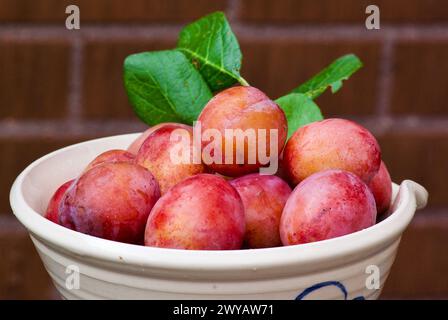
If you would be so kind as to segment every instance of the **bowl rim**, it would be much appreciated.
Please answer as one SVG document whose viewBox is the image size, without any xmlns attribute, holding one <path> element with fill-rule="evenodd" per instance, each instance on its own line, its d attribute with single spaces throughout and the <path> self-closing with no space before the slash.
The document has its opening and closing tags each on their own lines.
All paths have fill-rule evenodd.
<svg viewBox="0 0 448 320">
<path fill-rule="evenodd" d="M 29 206 L 22 192 L 23 181 L 35 167 L 57 155 L 84 145 L 92 144 L 117 139 L 135 139 L 139 133 L 133 133 L 106 137 L 90 140 L 70 145 L 47 154 L 28 165 L 20 174 L 13 183 L 10 194 L 10 202 L 15 216 L 23 224 L 33 237 L 41 239 L 55 247 L 83 257 L 101 260 L 114 263 L 129 264 L 141 267 L 156 267 L 165 269 L 229 271 L 246 269 L 255 266 L 267 268 L 308 263 L 315 263 L 340 258 L 346 258 L 354 254 L 361 254 L 368 249 L 380 250 L 398 238 L 410 222 L 415 212 L 417 206 L 422 207 L 427 203 L 417 204 L 415 184 L 426 192 L 421 186 L 409 180 L 403 181 L 400 186 L 393 183 L 394 190 L 400 188 L 401 198 L 396 210 L 383 220 L 368 228 L 346 235 L 335 238 L 304 244 L 271 248 L 231 250 L 226 251 L 212 250 L 188 250 L 152 247 L 122 243 L 91 236 L 65 228 L 48 220 Z"/>
</svg>

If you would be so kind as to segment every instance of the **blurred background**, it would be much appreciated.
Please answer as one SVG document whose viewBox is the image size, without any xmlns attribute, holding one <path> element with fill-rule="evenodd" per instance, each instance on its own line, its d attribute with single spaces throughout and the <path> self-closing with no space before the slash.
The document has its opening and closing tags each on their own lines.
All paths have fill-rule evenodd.
<svg viewBox="0 0 448 320">
<path fill-rule="evenodd" d="M 0 0 L 0 299 L 58 299 L 57 295 L 26 232 L 12 215 L 8 199 L 10 186 L 17 175 L 25 166 L 42 155 L 66 145 L 100 136 L 141 131 L 146 127 L 134 116 L 125 94 L 122 81 L 122 61 L 129 53 L 169 48 L 175 45 L 177 34 L 184 24 L 216 10 L 225 11 L 240 42 L 243 54 L 243 77 L 273 98 L 284 94 L 317 72 L 340 55 L 353 52 L 361 58 L 365 66 L 350 79 L 337 94 L 327 93 L 316 100 L 326 117 L 343 117 L 356 120 L 368 127 L 378 137 L 385 159 L 395 183 L 407 178 L 418 181 L 430 191 L 429 207 L 418 213 L 403 237 L 398 256 L 383 293 L 383 298 L 448 298 L 448 194 L 445 180 L 448 174 L 448 0 L 338 0 L 194 0 Z M 81 29 L 70 31 L 65 28 L 65 7 L 70 4 L 79 5 L 81 15 Z M 381 30 L 365 29 L 366 6 L 375 3 L 381 11 Z"/>
</svg>

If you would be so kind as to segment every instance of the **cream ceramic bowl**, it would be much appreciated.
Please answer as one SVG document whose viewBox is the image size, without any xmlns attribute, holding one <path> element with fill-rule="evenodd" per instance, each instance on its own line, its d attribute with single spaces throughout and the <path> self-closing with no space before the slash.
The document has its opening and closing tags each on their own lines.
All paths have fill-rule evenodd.
<svg viewBox="0 0 448 320">
<path fill-rule="evenodd" d="M 371 227 L 355 233 L 337 238 L 303 245 L 267 249 L 222 251 L 191 251 L 148 247 L 126 244 L 105 240 L 69 230 L 45 219 L 42 215 L 53 192 L 62 183 L 77 176 L 88 163 L 101 152 L 116 148 L 126 148 L 139 134 L 128 134 L 89 141 L 60 149 L 37 160 L 25 169 L 16 180 L 10 194 L 11 205 L 15 215 L 28 230 L 35 246 L 56 287 L 64 298 L 71 299 L 321 299 L 373 299 L 378 297 L 388 275 L 398 248 L 401 235 L 410 222 L 416 210 L 425 206 L 427 201 L 427 192 L 423 187 L 409 180 L 403 181 L 399 186 L 394 184 L 394 199 L 390 216 Z M 366 286 L 366 282 L 371 283 L 379 279 L 379 289 Z"/>
</svg>

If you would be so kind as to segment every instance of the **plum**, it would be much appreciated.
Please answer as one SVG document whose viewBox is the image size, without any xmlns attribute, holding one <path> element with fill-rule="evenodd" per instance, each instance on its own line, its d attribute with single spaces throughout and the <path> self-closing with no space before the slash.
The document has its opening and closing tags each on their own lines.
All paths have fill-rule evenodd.
<svg viewBox="0 0 448 320">
<path fill-rule="evenodd" d="M 196 126 L 200 125 L 203 133 L 202 145 L 204 154 L 213 160 L 208 163 L 204 161 L 211 169 L 221 174 L 234 177 L 249 173 L 255 172 L 263 165 L 267 165 L 272 157 L 278 157 L 283 148 L 287 135 L 287 123 L 285 115 L 278 105 L 271 100 L 262 92 L 254 87 L 246 86 L 235 86 L 220 92 L 209 101 L 199 116 Z M 217 138 L 204 139 L 204 135 L 207 131 L 211 133 L 214 131 L 220 134 Z M 248 134 L 237 140 L 234 135 L 239 133 Z M 206 149 L 211 143 L 215 146 L 210 152 Z M 271 141 L 271 135 L 275 140 Z"/>
<path fill-rule="evenodd" d="M 139 165 L 123 162 L 116 163 L 105 163 L 95 166 L 81 175 L 75 183 L 66 193 L 60 204 L 60 212 L 59 221 L 61 225 L 79 232 L 106 239 L 135 244 L 143 244 L 145 224 L 152 208 L 161 195 L 157 182 L 151 173 Z"/>
<path fill-rule="evenodd" d="M 68 189 L 73 183 L 76 180 L 70 180 L 61 185 L 55 192 L 49 202 L 44 216 L 49 220 L 55 223 L 59 223 L 59 206 L 62 199 Z"/>
<path fill-rule="evenodd" d="M 161 123 L 149 128 L 139 135 L 136 140 L 134 140 L 128 148 L 127 151 L 135 155 L 137 155 L 138 152 L 141 146 L 148 136 L 153 132 L 161 127 L 165 126 L 166 125 L 175 125 L 180 127 L 181 128 L 188 128 L 189 126 L 183 124 L 175 123 Z"/>
<path fill-rule="evenodd" d="M 155 126 L 149 128 L 142 133 L 131 143 L 127 149 L 127 151 L 135 155 L 137 155 L 138 152 L 141 146 L 148 136 L 154 131 L 157 126 Z"/>
<path fill-rule="evenodd" d="M 377 214 L 374 197 L 367 185 L 357 176 L 350 172 L 339 170 L 326 170 L 314 174 L 304 180 L 295 188 L 287 201 L 282 214 L 280 225 L 280 234 L 283 245 L 290 245 L 301 244 L 333 238 L 355 232 L 371 226 L 375 223 Z"/>
<path fill-rule="evenodd" d="M 135 156 L 131 153 L 127 151 L 123 150 L 115 149 L 114 150 L 110 150 L 102 153 L 89 163 L 84 172 L 89 170 L 95 166 L 104 163 L 126 162 L 133 163 L 135 160 Z"/>
<path fill-rule="evenodd" d="M 154 131 L 148 136 L 140 148 L 136 158 L 136 163 L 148 169 L 155 177 L 159 183 L 160 189 L 162 195 L 171 187 L 188 177 L 208 171 L 199 156 L 199 162 L 195 162 L 193 158 L 193 134 L 192 127 L 183 125 L 181 126 L 177 125 L 165 124 Z M 173 139 L 175 131 L 180 133 L 182 137 L 187 139 Z M 185 149 L 186 161 L 181 161 L 182 149 Z M 180 155 L 179 159 L 173 159 L 173 154 L 178 155 L 178 150 Z"/>
<path fill-rule="evenodd" d="M 244 207 L 238 192 L 223 178 L 210 174 L 200 174 L 184 180 L 167 191 L 154 206 L 148 219 L 145 232 L 145 246 L 198 250 L 223 250 L 240 249 L 243 242 L 245 227 Z"/>
<path fill-rule="evenodd" d="M 245 245 L 250 248 L 263 248 L 281 246 L 281 241 L 279 231 L 280 220 L 284 206 L 291 192 L 291 189 L 288 184 L 277 176 L 256 174 L 251 174 L 232 180 L 230 183 L 239 193 L 243 202 L 245 213 L 246 224 Z"/>
<path fill-rule="evenodd" d="M 286 171 L 285 166 L 283 159 L 283 152 L 282 152 L 279 157 L 278 167 L 277 170 L 274 174 L 278 177 L 285 181 L 289 181 L 288 175 Z"/>
<path fill-rule="evenodd" d="M 368 185 L 374 196 L 376 204 L 378 216 L 386 212 L 390 206 L 392 194 L 392 183 L 390 175 L 386 166 L 384 162 L 382 161 L 378 172 L 372 179 Z"/>
<path fill-rule="evenodd" d="M 329 169 L 338 169 L 351 172 L 359 176 L 364 182 L 368 183 L 379 170 L 381 159 L 381 153 L 380 148 L 375 138 L 368 130 L 357 124 L 351 121 L 342 119 L 328 119 L 321 121 L 312 123 L 298 129 L 291 137 L 286 144 L 283 156 L 283 164 L 291 183 L 295 185 L 314 173 Z"/>
</svg>

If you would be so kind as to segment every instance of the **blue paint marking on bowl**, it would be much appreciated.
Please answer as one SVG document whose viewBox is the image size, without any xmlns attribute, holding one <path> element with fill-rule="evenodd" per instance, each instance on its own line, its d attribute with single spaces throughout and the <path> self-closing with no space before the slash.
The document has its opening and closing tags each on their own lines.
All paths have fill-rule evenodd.
<svg viewBox="0 0 448 320">
<path fill-rule="evenodd" d="M 318 283 L 311 286 L 307 288 L 294 299 L 297 300 L 302 300 L 311 293 L 325 287 L 328 287 L 333 286 L 339 289 L 343 295 L 344 296 L 344 300 L 347 300 L 348 296 L 348 294 L 347 290 L 343 284 L 341 282 L 337 281 L 327 281 L 319 283 Z M 355 300 L 365 300 L 365 296 L 359 296 L 352 299 Z"/>
</svg>

